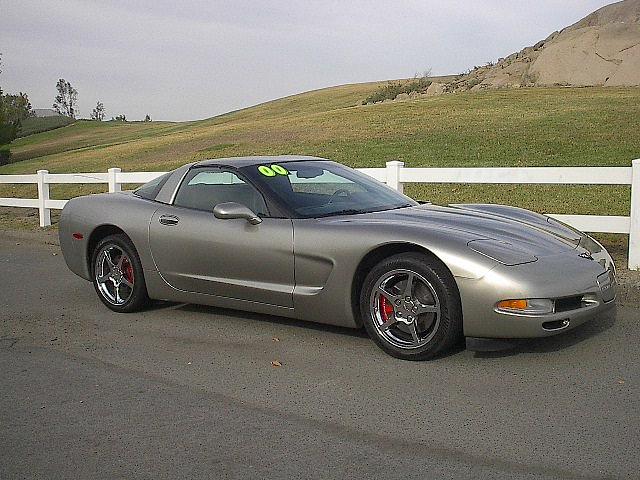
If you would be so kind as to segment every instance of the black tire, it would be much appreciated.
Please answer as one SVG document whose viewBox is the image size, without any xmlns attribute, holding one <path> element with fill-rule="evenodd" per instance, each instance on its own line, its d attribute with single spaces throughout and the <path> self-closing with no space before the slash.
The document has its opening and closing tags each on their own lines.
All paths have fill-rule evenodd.
<svg viewBox="0 0 640 480">
<path fill-rule="evenodd" d="M 122 313 L 128 313 L 138 311 L 143 309 L 148 305 L 149 301 L 142 265 L 134 245 L 126 235 L 122 234 L 115 234 L 106 237 L 99 242 L 92 253 L 91 272 L 93 285 L 101 301 L 110 309 L 115 312 Z M 115 287 L 110 279 L 110 283 L 98 281 L 98 276 L 95 269 L 102 267 L 97 266 L 98 256 L 105 250 L 110 250 L 116 251 L 119 250 L 126 255 L 125 261 L 127 262 L 126 268 L 127 272 L 118 270 L 120 278 L 124 279 L 123 283 L 129 279 L 131 279 L 132 288 L 126 287 L 127 299 L 119 305 L 107 297 Z M 109 288 L 105 294 L 99 283 L 108 284 Z"/>
<path fill-rule="evenodd" d="M 462 311 L 460 297 L 454 278 L 444 264 L 431 255 L 416 253 L 403 253 L 386 258 L 374 267 L 365 278 L 360 295 L 360 309 L 364 325 L 369 335 L 382 350 L 397 358 L 416 361 L 432 359 L 447 352 L 462 339 Z M 412 299 L 411 303 L 403 303 L 403 299 L 409 299 L 401 292 L 407 284 L 414 282 L 420 286 L 413 289 L 420 289 L 424 300 Z M 409 277 L 411 272 L 415 274 L 412 280 L 393 284 L 398 278 Z M 420 313 L 411 315 L 412 309 L 416 312 L 432 308 L 433 313 Z M 394 288 L 395 295 L 390 296 L 382 292 Z M 391 287 L 381 283 L 386 277 L 391 282 Z M 393 302 L 391 312 L 385 303 Z M 411 336 L 411 323 L 415 323 L 413 330 L 415 336 Z M 425 326 L 424 332 L 420 332 L 420 324 Z M 395 318 L 404 316 L 402 323 Z M 408 325 L 403 322 L 408 319 L 412 321 Z M 406 337 L 406 345 L 401 344 Z M 378 286 L 384 287 L 381 291 Z"/>
</svg>

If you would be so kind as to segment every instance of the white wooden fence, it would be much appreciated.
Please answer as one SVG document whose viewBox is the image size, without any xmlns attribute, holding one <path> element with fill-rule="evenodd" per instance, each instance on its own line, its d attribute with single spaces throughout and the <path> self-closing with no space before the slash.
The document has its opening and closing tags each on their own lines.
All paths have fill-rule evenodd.
<svg viewBox="0 0 640 480">
<path fill-rule="evenodd" d="M 487 184 L 551 184 L 574 185 L 631 185 L 631 216 L 558 215 L 554 214 L 548 215 L 584 231 L 602 233 L 620 233 L 629 235 L 629 269 L 640 269 L 640 159 L 633 161 L 631 167 L 532 167 L 510 168 L 405 168 L 403 162 L 395 161 L 387 162 L 386 168 L 365 168 L 360 171 L 400 191 L 405 183 L 464 183 Z M 120 191 L 122 184 L 145 183 L 166 172 L 123 172 L 118 168 L 110 168 L 107 173 L 52 174 L 45 170 L 40 170 L 34 175 L 0 175 L 0 184 L 36 184 L 38 188 L 38 199 L 0 198 L 0 206 L 39 208 L 40 226 L 51 226 L 51 209 L 62 209 L 67 200 L 51 200 L 49 193 L 49 184 L 108 184 L 109 192 Z M 606 202 L 606 199 L 594 199 L 593 202 Z"/>
</svg>

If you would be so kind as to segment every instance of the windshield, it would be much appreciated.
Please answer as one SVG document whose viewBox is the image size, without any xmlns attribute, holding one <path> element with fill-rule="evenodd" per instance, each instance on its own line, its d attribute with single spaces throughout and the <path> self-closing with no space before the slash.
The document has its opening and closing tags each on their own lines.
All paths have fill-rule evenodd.
<svg viewBox="0 0 640 480">
<path fill-rule="evenodd" d="M 280 164 L 255 165 L 240 168 L 246 175 L 257 180 L 276 197 L 299 217 L 306 218 L 364 213 L 394 209 L 418 205 L 415 201 L 364 174 L 330 161 L 301 161 L 297 162 L 284 162 Z"/>
</svg>

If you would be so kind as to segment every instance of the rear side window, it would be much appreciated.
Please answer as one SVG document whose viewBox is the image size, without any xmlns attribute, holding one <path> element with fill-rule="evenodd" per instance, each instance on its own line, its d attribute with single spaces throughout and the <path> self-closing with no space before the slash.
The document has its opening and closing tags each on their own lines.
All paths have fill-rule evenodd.
<svg viewBox="0 0 640 480">
<path fill-rule="evenodd" d="M 217 169 L 208 169 L 198 168 L 190 171 L 184 179 L 178 190 L 174 202 L 175 206 L 207 211 L 211 211 L 219 203 L 234 202 L 244 205 L 260 216 L 268 216 L 268 211 L 263 196 L 254 186 L 246 182 L 234 172 Z"/>
<path fill-rule="evenodd" d="M 168 173 L 160 176 L 143 185 L 134 191 L 134 194 L 142 198 L 151 200 L 155 200 L 157 195 L 173 172 Z"/>
</svg>

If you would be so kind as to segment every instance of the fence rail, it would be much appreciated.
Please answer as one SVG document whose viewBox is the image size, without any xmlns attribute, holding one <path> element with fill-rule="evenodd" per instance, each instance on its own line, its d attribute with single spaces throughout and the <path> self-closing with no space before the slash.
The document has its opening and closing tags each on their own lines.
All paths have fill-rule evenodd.
<svg viewBox="0 0 640 480">
<path fill-rule="evenodd" d="M 630 216 L 569 215 L 549 214 L 549 216 L 569 224 L 580 230 L 601 233 L 620 233 L 629 235 L 629 269 L 640 269 L 640 159 L 633 161 L 631 167 L 529 167 L 507 168 L 405 168 L 403 162 L 395 161 L 387 162 L 386 168 L 364 168 L 359 170 L 401 192 L 405 183 L 528 184 L 590 185 L 631 185 L 631 209 Z M 109 193 L 120 191 L 123 184 L 146 183 L 166 172 L 123 172 L 118 168 L 111 168 L 105 173 L 50 174 L 47 170 L 40 170 L 34 175 L 0 175 L 0 184 L 36 184 L 38 188 L 38 199 L 0 198 L 0 206 L 38 208 L 41 227 L 51 226 L 51 209 L 63 209 L 67 201 L 50 199 L 49 184 L 107 184 Z"/>
</svg>

